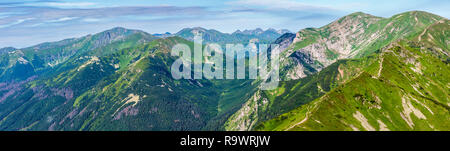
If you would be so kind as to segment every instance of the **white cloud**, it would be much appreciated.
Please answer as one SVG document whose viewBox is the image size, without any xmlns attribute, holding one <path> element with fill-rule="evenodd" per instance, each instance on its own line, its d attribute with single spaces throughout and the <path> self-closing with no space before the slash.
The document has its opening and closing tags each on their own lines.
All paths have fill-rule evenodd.
<svg viewBox="0 0 450 151">
<path fill-rule="evenodd" d="M 4 24 L 0 25 L 0 28 L 4 28 L 20 24 L 27 21 L 35 19 L 33 18 L 23 18 L 25 19 L 20 19 L 14 22 L 12 22 L 8 24 Z"/>
</svg>

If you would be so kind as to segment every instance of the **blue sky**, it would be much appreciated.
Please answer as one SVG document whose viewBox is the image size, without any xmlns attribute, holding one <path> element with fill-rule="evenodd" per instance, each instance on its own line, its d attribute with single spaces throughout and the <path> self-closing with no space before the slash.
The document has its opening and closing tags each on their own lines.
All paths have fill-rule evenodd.
<svg viewBox="0 0 450 151">
<path fill-rule="evenodd" d="M 67 38 L 78 37 L 103 31 L 118 26 L 134 29 L 140 29 L 150 33 L 176 32 L 187 27 L 202 27 L 210 29 L 216 29 L 223 32 L 232 32 L 238 29 L 242 30 L 246 29 L 263 28 L 289 29 L 294 32 L 307 27 L 319 27 L 348 14 L 359 11 L 382 17 L 389 17 L 395 14 L 407 11 L 418 10 L 427 11 L 448 18 L 450 14 L 450 0 L 444 0 L 315 0 L 184 0 L 22 0 L 0 0 L 0 47 L 12 46 L 18 48 L 27 47 L 44 42 L 61 40 Z"/>
</svg>

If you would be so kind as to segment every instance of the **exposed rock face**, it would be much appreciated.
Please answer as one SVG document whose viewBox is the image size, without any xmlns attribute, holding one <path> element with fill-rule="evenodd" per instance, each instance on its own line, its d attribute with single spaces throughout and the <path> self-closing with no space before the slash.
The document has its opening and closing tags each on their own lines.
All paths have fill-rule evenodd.
<svg viewBox="0 0 450 151">
<path fill-rule="evenodd" d="M 292 46 L 286 51 L 288 58 L 282 63 L 286 66 L 290 66 L 292 67 L 287 69 L 287 79 L 296 79 L 305 77 L 309 74 L 319 71 L 323 68 L 333 63 L 338 59 L 350 58 L 355 56 L 358 51 L 355 49 L 355 45 L 359 45 L 363 41 L 356 39 L 361 39 L 367 28 L 381 19 L 381 18 L 362 13 L 355 13 L 344 17 L 328 25 L 318 29 L 314 28 L 310 28 L 304 29 L 297 33 Z"/>
<path fill-rule="evenodd" d="M 381 48 L 398 39 L 417 34 L 417 32 L 438 21 L 443 18 L 438 16 L 423 12 L 409 12 L 397 15 L 390 18 L 382 18 L 358 12 L 344 17 L 321 28 L 309 28 L 301 30 L 297 33 L 292 45 L 287 48 L 283 53 L 284 58 L 281 63 L 284 67 L 281 68 L 287 80 L 292 79 L 296 79 L 304 77 L 309 74 L 318 71 L 340 59 L 355 58 L 361 57 L 369 54 Z M 301 60 L 312 60 L 312 62 L 301 62 Z M 412 23 L 410 20 L 414 20 Z M 291 54 L 298 53 L 295 55 Z"/>
<path fill-rule="evenodd" d="M 12 97 L 16 98 L 18 94 L 16 92 L 22 91 L 25 88 L 24 85 L 29 82 L 32 81 L 38 77 L 34 76 L 31 76 L 33 77 L 30 77 L 25 80 L 17 82 L 14 81 L 10 82 L 4 82 L 0 83 L 0 103 L 1 103 L 7 100 L 8 98 Z"/>
<path fill-rule="evenodd" d="M 431 25 L 436 24 L 445 25 L 442 17 L 423 12 L 408 12 L 388 18 L 381 18 L 362 13 L 355 13 L 344 17 L 321 28 L 310 28 L 304 29 L 295 34 L 295 38 L 280 37 L 277 41 L 281 46 L 274 49 L 281 49 L 280 60 L 280 77 L 284 80 L 298 79 L 306 77 L 322 70 L 341 59 L 358 58 L 364 57 L 372 54 L 376 51 L 382 51 L 381 49 L 398 40 L 412 36 L 416 36 L 420 34 L 421 39 L 435 39 L 432 37 L 446 37 L 446 32 L 432 32 L 439 35 L 429 36 L 425 30 Z M 254 113 L 261 112 L 262 108 L 257 108 L 253 110 L 248 106 L 254 100 L 248 100 L 246 104 L 235 114 L 228 119 L 228 126 L 232 124 L 232 127 L 225 127 L 234 130 L 247 130 L 256 120 L 257 124 L 262 115 L 255 116 Z M 343 68 L 340 66 L 336 69 L 338 73 L 338 79 L 342 83 L 350 76 L 358 76 L 361 69 L 357 68 Z M 410 66 L 411 71 L 418 74 L 424 74 L 424 64 L 417 62 L 417 58 L 405 57 L 401 58 Z M 364 126 L 353 129 L 368 130 L 375 130 L 369 125 L 365 124 L 367 116 L 362 114 L 355 114 L 355 116 Z M 373 109 L 380 109 L 381 100 L 380 96 L 375 95 L 373 103 L 367 106 Z M 437 47 L 433 51 L 445 61 L 447 49 L 441 50 Z M 430 42 L 430 46 L 437 45 L 446 49 L 446 39 L 440 40 Z M 380 129 L 385 130 L 391 129 L 386 126 L 387 121 L 377 121 L 383 125 Z M 380 77 L 383 66 L 383 58 L 380 61 L 380 70 L 377 71 L 378 75 L 373 77 Z M 253 116 L 238 116 L 244 111 Z M 318 89 L 324 92 L 321 86 L 317 85 Z M 400 56 L 408 56 L 408 54 L 400 54 Z M 417 86 L 412 89 L 420 89 Z M 263 95 L 260 100 L 265 99 Z M 286 44 L 290 44 L 286 48 Z M 354 72 L 351 74 L 347 73 Z"/>
<path fill-rule="evenodd" d="M 259 42 L 264 43 L 271 43 L 283 34 L 290 32 L 287 30 L 277 30 L 273 29 L 263 30 L 259 28 L 252 30 L 246 30 L 242 31 L 238 30 L 230 34 L 228 33 L 223 33 L 219 31 L 211 29 L 207 29 L 199 27 L 192 28 L 185 28 L 173 35 L 178 36 L 188 40 L 193 41 L 194 39 L 194 35 L 201 34 L 203 39 L 203 43 L 216 43 L 221 45 L 225 48 L 225 44 L 233 44 L 240 43 L 244 44 L 251 43 L 254 39 L 258 39 Z"/>
</svg>

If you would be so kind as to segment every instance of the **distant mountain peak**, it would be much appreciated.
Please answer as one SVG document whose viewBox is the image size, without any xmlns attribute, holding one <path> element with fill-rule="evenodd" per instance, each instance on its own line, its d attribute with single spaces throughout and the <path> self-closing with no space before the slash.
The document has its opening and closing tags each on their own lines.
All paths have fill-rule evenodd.
<svg viewBox="0 0 450 151">
<path fill-rule="evenodd" d="M 253 30 L 246 30 L 242 31 L 240 30 L 236 30 L 236 31 L 232 33 L 235 34 L 242 34 L 253 35 L 257 35 L 268 32 L 272 32 L 277 33 L 281 35 L 286 33 L 290 33 L 290 31 L 286 29 L 281 29 L 277 30 L 273 28 L 269 28 L 266 30 L 264 30 L 260 28 L 257 28 Z"/>
<path fill-rule="evenodd" d="M 0 48 L 0 54 L 11 52 L 18 49 L 14 48 L 15 47 L 3 47 L 5 48 Z"/>
<path fill-rule="evenodd" d="M 276 31 L 280 34 L 292 33 L 292 32 L 286 29 L 280 29 Z"/>
<path fill-rule="evenodd" d="M 255 31 L 264 31 L 264 30 L 260 28 L 256 28 Z"/>
<path fill-rule="evenodd" d="M 207 31 L 210 31 L 202 27 L 193 27 L 191 28 L 184 28 L 175 34 L 176 35 L 192 34 L 203 33 Z"/>
<path fill-rule="evenodd" d="M 180 31 L 191 31 L 195 30 L 200 31 L 206 31 L 208 30 L 202 27 L 193 27 L 191 28 L 185 28 Z"/>
<path fill-rule="evenodd" d="M 105 33 L 119 33 L 117 34 L 123 33 L 121 34 L 126 33 L 131 33 L 144 32 L 140 30 L 129 29 L 122 27 L 115 27 L 113 28 L 112 28 L 108 30 L 101 32 L 98 34 Z"/>
<path fill-rule="evenodd" d="M 443 19 L 445 18 L 438 15 L 423 11 L 408 11 L 410 12 L 406 12 L 392 16 L 391 18 L 399 19 L 402 18 L 412 18 L 417 21 L 425 20 L 432 20 L 434 21 Z"/>
<path fill-rule="evenodd" d="M 119 40 L 131 35 L 139 33 L 151 37 L 151 35 L 143 31 L 139 30 L 129 29 L 121 27 L 117 27 L 110 29 L 96 34 L 92 36 L 99 38 L 97 40 L 99 45 L 101 45 L 109 43 L 113 41 Z"/>
</svg>

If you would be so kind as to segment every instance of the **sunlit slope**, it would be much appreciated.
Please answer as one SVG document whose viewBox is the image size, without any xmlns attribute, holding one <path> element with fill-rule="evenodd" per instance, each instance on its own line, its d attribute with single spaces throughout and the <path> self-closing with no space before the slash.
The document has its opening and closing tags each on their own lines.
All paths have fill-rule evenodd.
<svg viewBox="0 0 450 151">
<path fill-rule="evenodd" d="M 378 61 L 366 68 L 357 76 L 344 84 L 339 86 L 328 93 L 312 102 L 264 123 L 258 126 L 256 130 L 449 130 L 450 121 L 449 78 L 450 68 L 448 64 L 440 59 L 434 52 L 428 49 L 427 44 L 405 40 L 393 43 L 381 52 L 378 57 Z M 448 23 L 443 30 L 450 30 Z"/>
</svg>

